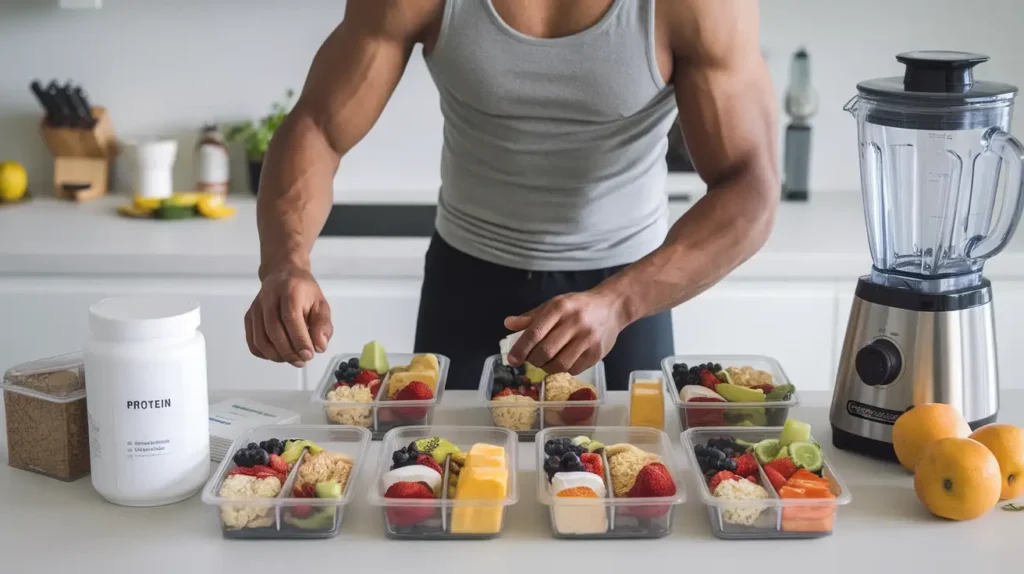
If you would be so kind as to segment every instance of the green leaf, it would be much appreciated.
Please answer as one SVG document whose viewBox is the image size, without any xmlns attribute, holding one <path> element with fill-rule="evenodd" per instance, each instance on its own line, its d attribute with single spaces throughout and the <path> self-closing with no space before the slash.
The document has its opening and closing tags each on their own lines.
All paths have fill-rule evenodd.
<svg viewBox="0 0 1024 574">
<path fill-rule="evenodd" d="M 1009 511 L 1016 511 L 1014 512 L 1024 511 L 1024 506 L 1019 505 L 1012 503 L 1007 503 L 1000 507 L 1002 510 Z"/>
</svg>

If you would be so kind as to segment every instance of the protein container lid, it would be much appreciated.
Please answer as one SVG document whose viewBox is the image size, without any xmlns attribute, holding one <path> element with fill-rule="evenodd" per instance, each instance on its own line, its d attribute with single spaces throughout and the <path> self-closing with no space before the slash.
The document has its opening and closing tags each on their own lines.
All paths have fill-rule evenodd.
<svg viewBox="0 0 1024 574">
<path fill-rule="evenodd" d="M 0 386 L 3 390 L 25 395 L 57 403 L 66 403 L 86 397 L 82 352 L 76 352 L 69 354 L 47 358 L 20 364 L 10 368 L 5 374 Z"/>
<path fill-rule="evenodd" d="M 200 309 L 197 301 L 176 296 L 158 296 L 134 295 L 108 298 L 100 301 L 90 306 L 89 326 L 93 335 L 101 339 L 130 340 L 144 340 L 187 336 L 195 331 L 200 325 Z"/>
</svg>

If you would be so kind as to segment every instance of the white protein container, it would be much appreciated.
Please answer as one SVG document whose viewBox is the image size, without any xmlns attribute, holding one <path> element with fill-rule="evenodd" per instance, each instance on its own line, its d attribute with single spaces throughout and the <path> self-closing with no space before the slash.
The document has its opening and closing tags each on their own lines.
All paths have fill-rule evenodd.
<svg viewBox="0 0 1024 574">
<path fill-rule="evenodd" d="M 98 493 L 112 503 L 128 506 L 155 506 L 169 504 L 189 498 L 202 488 L 210 471 L 207 380 L 205 339 L 199 330 L 200 310 L 196 302 L 174 296 L 128 296 L 105 299 L 91 306 L 89 322 L 91 334 L 85 350 L 85 364 L 92 484 Z"/>
</svg>

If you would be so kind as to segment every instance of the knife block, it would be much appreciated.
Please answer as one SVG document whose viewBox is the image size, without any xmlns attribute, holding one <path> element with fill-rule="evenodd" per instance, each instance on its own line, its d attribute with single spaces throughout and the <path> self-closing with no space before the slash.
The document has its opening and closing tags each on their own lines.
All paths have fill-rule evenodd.
<svg viewBox="0 0 1024 574">
<path fill-rule="evenodd" d="M 117 153 L 116 137 L 111 119 L 104 108 L 95 107 L 90 111 L 96 122 L 92 128 L 62 127 L 55 127 L 48 125 L 44 121 L 41 127 L 42 136 L 54 160 L 54 186 L 57 197 L 79 201 L 92 200 L 106 195 L 109 189 L 109 182 L 112 162 Z"/>
</svg>

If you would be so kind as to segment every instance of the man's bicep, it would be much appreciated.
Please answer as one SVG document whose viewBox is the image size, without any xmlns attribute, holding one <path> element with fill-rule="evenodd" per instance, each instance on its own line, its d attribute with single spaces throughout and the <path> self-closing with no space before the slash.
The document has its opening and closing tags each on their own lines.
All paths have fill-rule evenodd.
<svg viewBox="0 0 1024 574">
<path fill-rule="evenodd" d="M 402 76 L 412 51 L 416 32 L 407 20 L 383 7 L 391 2 L 370 3 L 362 2 L 348 2 L 345 19 L 332 33 L 319 49 L 313 61 L 295 111 L 313 122 L 324 134 L 332 148 L 341 156 L 362 139 L 378 119 Z"/>
<path fill-rule="evenodd" d="M 753 162 L 774 161 L 776 142 L 776 104 L 769 74 L 760 52 L 756 3 L 739 0 L 733 0 L 704 4 L 697 0 L 696 5 L 713 6 L 696 10 L 700 22 L 675 59 L 674 84 L 679 113 L 679 120 L 694 167 L 706 182 L 713 184 L 730 177 Z"/>
</svg>

